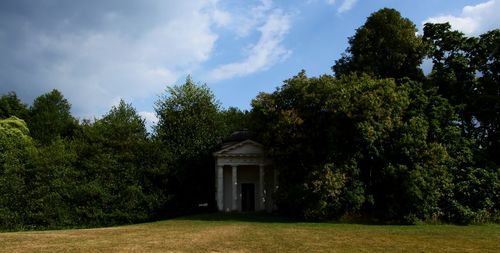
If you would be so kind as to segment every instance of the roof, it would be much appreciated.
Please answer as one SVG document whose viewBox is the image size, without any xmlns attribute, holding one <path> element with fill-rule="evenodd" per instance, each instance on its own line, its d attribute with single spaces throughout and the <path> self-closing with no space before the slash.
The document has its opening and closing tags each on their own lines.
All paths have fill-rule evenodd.
<svg viewBox="0 0 500 253">
<path fill-rule="evenodd" d="M 225 147 L 222 149 L 218 151 L 213 153 L 214 156 L 261 156 L 263 153 L 263 147 L 261 144 L 251 140 L 247 139 L 247 140 L 242 141 L 232 145 Z"/>
</svg>

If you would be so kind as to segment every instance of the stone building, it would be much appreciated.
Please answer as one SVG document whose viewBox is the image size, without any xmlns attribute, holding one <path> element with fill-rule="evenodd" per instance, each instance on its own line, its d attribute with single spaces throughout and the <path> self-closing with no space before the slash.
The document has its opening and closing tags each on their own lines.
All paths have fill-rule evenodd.
<svg viewBox="0 0 500 253">
<path fill-rule="evenodd" d="M 216 161 L 215 171 L 216 199 L 217 206 L 219 211 L 234 211 L 238 212 L 265 211 L 271 211 L 275 208 L 272 197 L 274 190 L 278 188 L 277 181 L 277 173 L 272 167 L 270 161 L 265 157 L 262 145 L 252 140 L 250 131 L 238 131 L 229 136 L 223 143 L 220 150 L 213 154 Z"/>
</svg>

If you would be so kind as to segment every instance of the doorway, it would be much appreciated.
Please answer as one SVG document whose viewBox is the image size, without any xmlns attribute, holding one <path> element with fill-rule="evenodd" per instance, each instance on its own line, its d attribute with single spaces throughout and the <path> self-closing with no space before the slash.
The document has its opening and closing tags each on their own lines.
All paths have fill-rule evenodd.
<svg viewBox="0 0 500 253">
<path fill-rule="evenodd" d="M 243 183 L 242 186 L 242 211 L 244 212 L 248 212 L 255 211 L 255 185 L 252 183 Z"/>
</svg>

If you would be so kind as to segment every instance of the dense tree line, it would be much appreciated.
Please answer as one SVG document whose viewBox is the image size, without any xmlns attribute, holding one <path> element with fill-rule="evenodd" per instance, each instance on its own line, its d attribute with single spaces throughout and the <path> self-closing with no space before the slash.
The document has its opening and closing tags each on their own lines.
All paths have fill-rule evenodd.
<svg viewBox="0 0 500 253">
<path fill-rule="evenodd" d="M 253 100 L 251 112 L 243 112 L 236 108 L 223 109 L 206 85 L 196 84 L 189 76 L 185 83 L 167 88 L 154 105 L 159 120 L 151 133 L 147 132 L 144 121 L 131 104 L 122 101 L 99 119 L 79 120 L 70 114 L 71 105 L 58 90 L 37 97 L 30 106 L 23 104 L 14 92 L 0 95 L 0 229 L 40 228 L 108 225 L 138 222 L 201 211 L 199 203 L 209 203 L 207 210 L 214 209 L 214 174 L 212 153 L 221 141 L 233 131 L 244 128 L 252 129 L 279 171 L 280 188 L 274 193 L 280 211 L 289 216 L 315 220 L 346 218 L 357 218 L 384 222 L 413 223 L 432 220 L 460 223 L 499 222 L 500 188 L 499 131 L 500 123 L 500 67 L 499 60 L 500 30 L 494 30 L 476 37 L 468 37 L 445 24 L 426 24 L 422 35 L 417 34 L 416 26 L 393 9 L 383 9 L 371 15 L 349 40 L 349 47 L 332 68 L 335 74 L 309 78 L 303 70 L 271 93 L 261 93 Z M 420 63 L 426 58 L 433 62 L 431 74 L 424 76 Z"/>
<path fill-rule="evenodd" d="M 461 223 L 499 221 L 500 177 L 498 122 L 500 118 L 500 30 L 494 30 L 477 37 L 467 37 L 458 31 L 452 31 L 449 24 L 425 24 L 423 36 L 417 35 L 415 25 L 395 10 L 386 8 L 373 13 L 349 40 L 349 47 L 332 68 L 336 76 L 326 75 L 309 79 L 304 72 L 288 80 L 273 93 L 261 93 L 253 102 L 252 116 L 257 132 L 280 172 L 280 187 L 277 194 L 280 209 L 290 215 L 308 219 L 327 219 L 345 217 L 356 217 L 388 222 L 409 223 L 436 220 Z M 424 76 L 420 65 L 425 57 L 433 61 L 431 74 Z"/>
<path fill-rule="evenodd" d="M 137 222 L 158 219 L 186 213 L 200 211 L 198 203 L 212 203 L 214 194 L 212 182 L 208 177 L 213 178 L 213 162 L 211 154 L 224 137 L 243 126 L 232 120 L 245 118 L 245 113 L 235 108 L 221 109 L 210 90 L 205 85 L 197 85 L 189 77 L 184 84 L 168 88 L 156 104 L 159 120 L 153 134 L 148 134 L 144 121 L 132 106 L 123 100 L 99 119 L 78 121 L 70 113 L 70 104 L 59 91 L 55 90 L 37 97 L 30 107 L 22 103 L 14 92 L 2 95 L 0 99 L 0 210 L 0 229 L 19 229 L 107 225 Z"/>
</svg>

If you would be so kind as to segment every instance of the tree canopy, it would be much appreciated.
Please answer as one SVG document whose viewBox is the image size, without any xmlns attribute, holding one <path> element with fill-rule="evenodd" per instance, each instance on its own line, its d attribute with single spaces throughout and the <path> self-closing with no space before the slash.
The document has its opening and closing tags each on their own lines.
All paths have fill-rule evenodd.
<svg viewBox="0 0 500 253">
<path fill-rule="evenodd" d="M 12 116 L 15 116 L 21 119 L 27 120 L 28 118 L 28 108 L 26 104 L 22 103 L 15 92 L 10 92 L 0 97 L 0 119 L 4 119 L 8 118 Z"/>
<path fill-rule="evenodd" d="M 54 89 L 50 92 L 37 97 L 30 108 L 30 115 L 28 123 L 31 132 L 31 136 L 42 143 L 47 144 L 54 140 L 57 137 L 63 138 L 71 136 L 76 124 L 76 120 L 72 116 L 70 111 L 71 107 L 70 103 L 67 101 L 59 91 Z"/>
<path fill-rule="evenodd" d="M 349 38 L 349 46 L 340 59 L 336 61 L 332 68 L 337 77 L 352 72 L 360 72 L 369 73 L 382 78 L 398 78 L 407 77 L 417 80 L 422 80 L 423 74 L 420 65 L 425 55 L 425 47 L 420 36 L 416 35 L 417 29 L 414 23 L 407 18 L 403 18 L 399 12 L 394 9 L 384 8 L 370 15 L 362 26 L 357 29 L 355 35 Z"/>
</svg>

